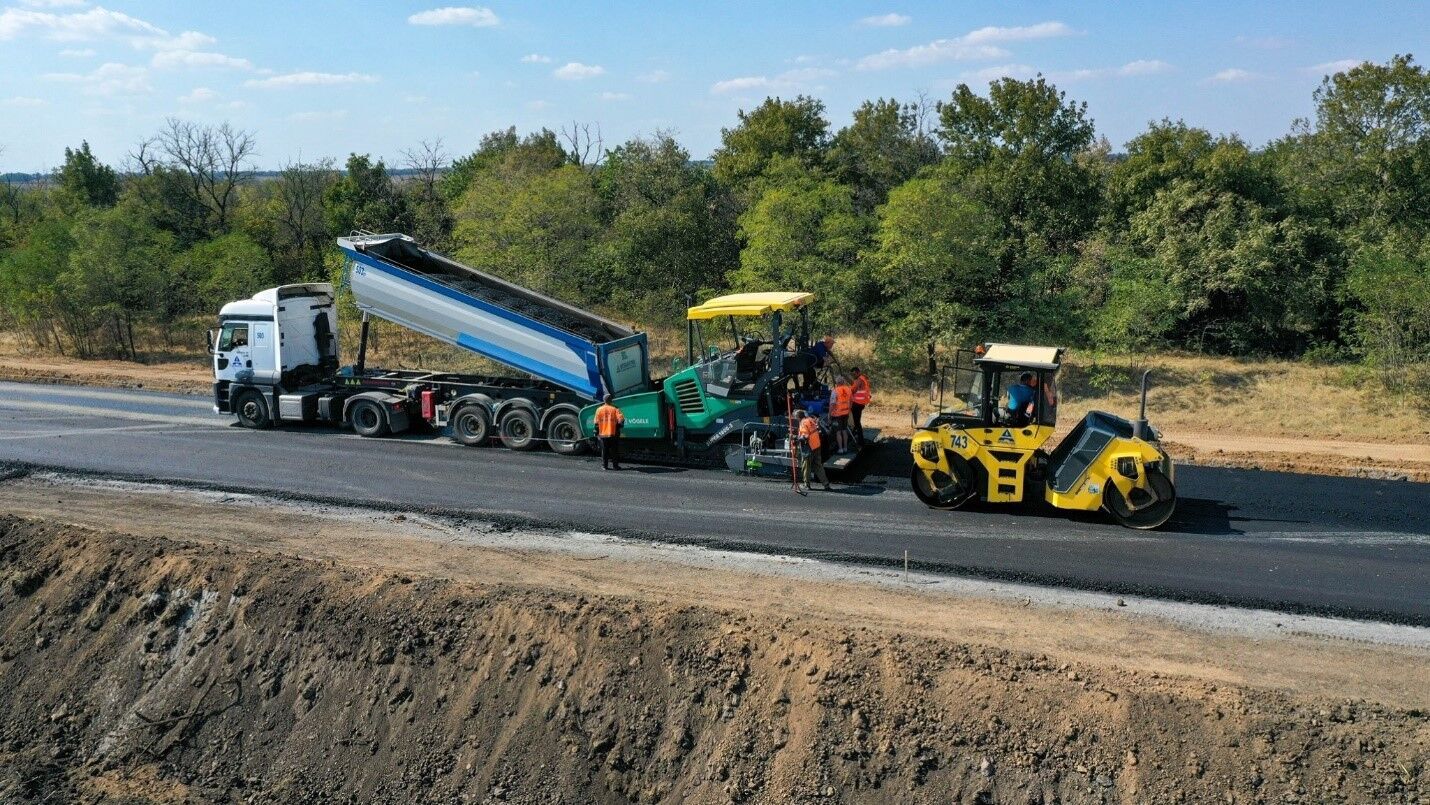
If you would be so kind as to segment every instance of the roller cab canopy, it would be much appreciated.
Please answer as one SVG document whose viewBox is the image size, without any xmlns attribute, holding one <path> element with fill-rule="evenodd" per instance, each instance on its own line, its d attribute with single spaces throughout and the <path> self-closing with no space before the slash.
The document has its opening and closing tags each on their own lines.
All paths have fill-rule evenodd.
<svg viewBox="0 0 1430 805">
<path fill-rule="evenodd" d="M 791 311 L 802 307 L 813 301 L 815 294 L 807 292 L 758 292 L 726 295 L 711 299 L 700 305 L 687 309 L 687 319 L 691 321 L 707 320 L 727 316 L 756 317 L 778 311 L 783 312 Z"/>
<path fill-rule="evenodd" d="M 995 364 L 1008 367 L 1049 370 L 1056 370 L 1060 367 L 1062 348 L 1054 347 L 992 343 L 983 345 L 983 352 L 974 359 L 977 364 Z"/>
</svg>

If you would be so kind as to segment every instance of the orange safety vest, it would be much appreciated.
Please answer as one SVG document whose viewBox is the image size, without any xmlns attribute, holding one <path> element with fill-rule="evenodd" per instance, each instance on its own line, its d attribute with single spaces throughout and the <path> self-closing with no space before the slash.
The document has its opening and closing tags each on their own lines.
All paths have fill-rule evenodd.
<svg viewBox="0 0 1430 805">
<path fill-rule="evenodd" d="M 871 402 L 872 396 L 870 382 L 866 376 L 858 376 L 852 382 L 852 402 L 857 405 L 867 406 Z"/>
<path fill-rule="evenodd" d="M 818 451 L 821 446 L 821 441 L 819 427 L 817 421 L 812 417 L 807 416 L 799 423 L 799 436 L 805 438 L 811 451 Z"/>
<path fill-rule="evenodd" d="M 623 413 L 616 406 L 609 404 L 604 404 L 595 412 L 595 423 L 597 430 L 597 435 L 602 438 L 613 437 L 617 435 L 619 426 L 624 424 L 625 418 Z"/>
<path fill-rule="evenodd" d="M 853 392 L 851 387 L 846 384 L 841 385 L 837 385 L 833 390 L 830 407 L 830 412 L 832 416 L 839 416 L 848 415 L 852 409 L 852 400 Z"/>
</svg>

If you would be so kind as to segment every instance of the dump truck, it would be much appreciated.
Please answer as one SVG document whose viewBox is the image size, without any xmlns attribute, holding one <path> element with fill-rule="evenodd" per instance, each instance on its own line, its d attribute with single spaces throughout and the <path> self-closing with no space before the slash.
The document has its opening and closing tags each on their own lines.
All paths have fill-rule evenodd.
<svg viewBox="0 0 1430 805">
<path fill-rule="evenodd" d="M 742 294 L 718 298 L 687 310 L 687 354 L 667 378 L 652 378 L 647 334 L 425 249 L 408 235 L 356 233 L 337 240 L 346 260 L 345 280 L 363 320 L 354 363 L 340 366 L 336 288 L 329 283 L 286 284 L 222 306 L 217 328 L 209 332 L 215 412 L 234 415 L 245 428 L 266 428 L 284 422 L 322 422 L 348 427 L 363 437 L 380 437 L 413 429 L 448 430 L 453 440 L 472 447 L 499 443 L 512 450 L 532 450 L 544 444 L 561 455 L 586 452 L 593 443 L 593 412 L 605 393 L 626 413 L 625 437 L 630 458 L 725 466 L 732 469 L 778 472 L 789 466 L 787 417 L 796 406 L 818 413 L 829 397 L 808 353 L 810 293 Z M 367 355 L 372 316 L 507 366 L 513 374 L 493 375 L 368 366 Z M 718 320 L 733 340 L 728 350 L 707 341 L 705 325 Z M 761 326 L 742 333 L 738 323 L 754 320 Z M 836 470 L 853 459 L 842 455 L 831 463 Z"/>
</svg>

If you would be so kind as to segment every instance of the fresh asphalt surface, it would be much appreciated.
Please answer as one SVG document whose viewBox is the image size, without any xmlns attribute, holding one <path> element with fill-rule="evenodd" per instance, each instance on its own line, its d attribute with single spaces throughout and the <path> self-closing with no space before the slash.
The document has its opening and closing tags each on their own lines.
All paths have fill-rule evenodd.
<svg viewBox="0 0 1430 805">
<path fill-rule="evenodd" d="M 323 425 L 250 432 L 213 413 L 208 398 L 117 389 L 0 383 L 0 462 L 416 509 L 469 513 L 509 522 L 569 526 L 579 530 L 884 566 L 901 566 L 906 548 L 914 568 L 1205 602 L 1354 616 L 1430 626 L 1430 485 L 1185 466 L 1178 469 L 1179 512 L 1156 533 L 1126 530 L 1095 516 L 1025 510 L 930 511 L 915 500 L 904 477 L 870 477 L 832 492 L 795 496 L 787 482 L 702 470 L 628 465 L 624 473 L 602 472 L 599 460 L 461 447 L 431 433 L 370 441 Z"/>
</svg>

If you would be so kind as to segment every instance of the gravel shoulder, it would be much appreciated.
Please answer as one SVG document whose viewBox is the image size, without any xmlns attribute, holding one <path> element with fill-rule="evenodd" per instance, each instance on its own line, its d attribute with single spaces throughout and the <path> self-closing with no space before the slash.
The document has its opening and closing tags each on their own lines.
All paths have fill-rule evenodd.
<svg viewBox="0 0 1430 805">
<path fill-rule="evenodd" d="M 1230 619 L 1189 624 L 1136 599 L 1106 604 L 1017 596 L 1004 589 L 948 591 L 887 571 L 855 579 L 810 562 L 647 544 L 581 533 L 514 531 L 499 524 L 279 502 L 260 497 L 32 475 L 0 485 L 0 799 L 15 801 L 146 801 L 873 802 L 1423 801 L 1427 795 L 1428 691 L 1412 682 L 1430 672 L 1425 630 L 1405 626 L 1330 638 Z"/>
</svg>

